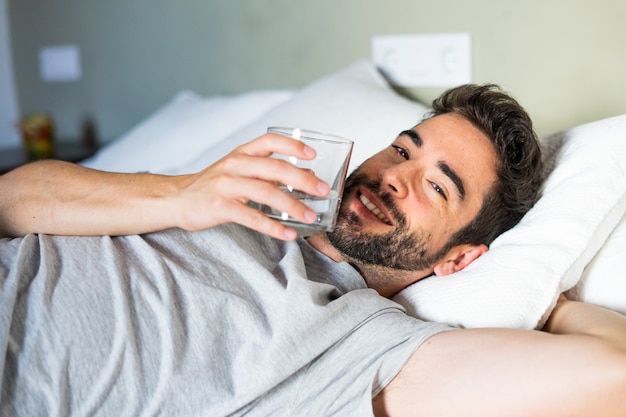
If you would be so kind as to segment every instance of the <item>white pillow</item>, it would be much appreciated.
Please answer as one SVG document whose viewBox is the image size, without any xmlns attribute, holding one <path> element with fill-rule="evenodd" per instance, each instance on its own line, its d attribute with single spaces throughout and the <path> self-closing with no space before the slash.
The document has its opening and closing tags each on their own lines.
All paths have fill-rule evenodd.
<svg viewBox="0 0 626 417">
<path fill-rule="evenodd" d="M 392 89 L 372 64 L 366 60 L 354 64 L 343 70 L 328 76 L 299 91 L 292 98 L 273 108 L 248 125 L 244 127 L 216 146 L 206 150 L 203 154 L 182 169 L 170 173 L 196 172 L 211 164 L 229 152 L 236 146 L 247 142 L 265 133 L 268 126 L 289 126 L 320 131 L 345 137 L 355 142 L 349 170 L 352 170 L 367 158 L 390 144 L 401 131 L 414 126 L 420 122 L 428 108 L 421 104 L 398 95 Z"/>
<path fill-rule="evenodd" d="M 626 275 L 623 271 L 624 259 L 626 252 L 626 213 L 602 247 L 585 269 L 580 280 L 576 286 L 566 293 L 569 298 L 579 300 L 606 307 L 626 315 Z"/>
<path fill-rule="evenodd" d="M 255 119 L 269 109 L 291 97 L 293 91 L 281 90 L 257 91 L 234 96 L 218 96 L 204 98 L 192 92 L 186 91 L 180 92 L 170 101 L 156 111 L 144 121 L 117 140 L 104 147 L 91 158 L 82 162 L 82 165 L 92 168 L 120 172 L 131 172 L 146 171 L 162 173 L 186 164 L 207 148 L 219 142 L 242 126 Z"/>
<path fill-rule="evenodd" d="M 557 155 L 556 166 L 547 179 L 542 197 L 518 225 L 495 240 L 489 251 L 464 270 L 446 277 L 433 277 L 421 281 L 400 292 L 395 299 L 409 310 L 410 314 L 428 320 L 446 322 L 465 327 L 486 327 L 497 326 L 531 328 L 541 326 L 554 305 L 559 294 L 577 284 L 585 268 L 623 216 L 626 210 L 626 114 L 577 127 L 546 139 L 546 149 L 563 144 Z"/>
</svg>

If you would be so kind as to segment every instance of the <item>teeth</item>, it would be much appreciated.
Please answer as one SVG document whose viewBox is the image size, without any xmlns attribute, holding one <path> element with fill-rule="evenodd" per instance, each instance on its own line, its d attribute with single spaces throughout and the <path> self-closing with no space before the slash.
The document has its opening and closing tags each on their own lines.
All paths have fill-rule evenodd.
<svg viewBox="0 0 626 417">
<path fill-rule="evenodd" d="M 387 224 L 390 224 L 390 222 L 382 212 L 368 199 L 363 195 L 361 194 L 359 197 L 360 201 L 379 219 Z"/>
</svg>

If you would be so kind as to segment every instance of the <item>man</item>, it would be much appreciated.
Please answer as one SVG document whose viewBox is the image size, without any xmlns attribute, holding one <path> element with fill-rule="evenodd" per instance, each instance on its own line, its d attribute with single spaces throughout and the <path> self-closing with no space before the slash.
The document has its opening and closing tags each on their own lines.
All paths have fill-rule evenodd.
<svg viewBox="0 0 626 417">
<path fill-rule="evenodd" d="M 323 196 L 329 189 L 311 174 L 266 156 L 277 152 L 310 159 L 315 155 L 298 141 L 267 134 L 239 148 L 199 174 L 179 177 L 101 173 L 58 162 L 33 164 L 1 177 L 1 230 L 7 235 L 26 237 L 4 241 L 0 247 L 3 274 L 2 311 L 6 349 L 2 390 L 2 415 L 22 414 L 171 415 L 340 415 L 517 416 L 626 415 L 626 319 L 615 313 L 562 299 L 551 315 L 545 333 L 505 329 L 456 329 L 407 317 L 387 298 L 413 282 L 433 274 L 446 275 L 464 268 L 484 252 L 495 236 L 514 225 L 535 200 L 539 182 L 539 152 L 528 117 L 516 102 L 492 87 L 466 86 L 449 91 L 433 104 L 434 116 L 399 135 L 390 146 L 366 161 L 348 180 L 336 231 L 295 241 L 294 231 L 248 207 L 248 200 L 268 204 L 306 222 L 313 219 L 307 207 L 281 193 L 276 183 L 288 183 L 311 194 Z M 50 236 L 45 234 L 121 235 L 117 237 Z"/>
</svg>

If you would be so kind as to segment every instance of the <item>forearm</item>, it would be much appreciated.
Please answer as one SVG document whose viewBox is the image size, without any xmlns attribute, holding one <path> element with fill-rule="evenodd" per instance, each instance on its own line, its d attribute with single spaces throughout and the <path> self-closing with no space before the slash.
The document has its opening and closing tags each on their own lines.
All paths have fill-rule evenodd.
<svg viewBox="0 0 626 417">
<path fill-rule="evenodd" d="M 0 236 L 18 236 L 33 232 L 53 234 L 83 235 L 120 234 L 140 233 L 177 226 L 177 217 L 172 201 L 178 192 L 175 178 L 149 174 L 119 174 L 92 170 L 72 164 L 56 161 L 43 161 L 24 166 L 0 177 Z"/>
<path fill-rule="evenodd" d="M 28 233 L 79 235 L 107 235 L 136 234 L 176 227 L 191 231 L 203 230 L 228 222 L 234 222 L 280 239 L 295 239 L 297 235 L 295 230 L 269 217 L 248 205 L 250 200 L 271 206 L 304 223 L 315 221 L 316 214 L 311 208 L 281 190 L 278 184 L 289 184 L 306 193 L 321 197 L 328 195 L 329 187 L 309 170 L 301 169 L 285 161 L 268 156 L 278 153 L 308 160 L 315 157 L 315 151 L 301 141 L 274 134 L 267 134 L 236 148 L 232 152 L 202 171 L 190 175 L 168 176 L 149 174 L 122 174 L 98 171 L 59 161 L 44 161 L 24 166 L 0 177 L 0 236 L 21 236 Z"/>
<path fill-rule="evenodd" d="M 551 314 L 549 319 L 544 328 L 545 331 L 555 334 L 562 334 L 585 335 L 597 337 L 610 343 L 614 347 L 626 352 L 626 316 L 603 308 L 585 303 L 561 299 Z"/>
</svg>

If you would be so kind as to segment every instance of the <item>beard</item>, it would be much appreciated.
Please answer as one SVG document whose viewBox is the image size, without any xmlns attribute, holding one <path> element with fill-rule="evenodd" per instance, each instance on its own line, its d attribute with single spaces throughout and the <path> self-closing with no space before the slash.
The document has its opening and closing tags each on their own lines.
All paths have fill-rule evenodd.
<svg viewBox="0 0 626 417">
<path fill-rule="evenodd" d="M 386 208 L 392 215 L 396 225 L 396 229 L 385 233 L 375 233 L 363 231 L 363 223 L 356 213 L 350 212 L 345 204 L 341 205 L 335 229 L 327 234 L 332 245 L 354 264 L 358 266 L 375 266 L 407 271 L 420 271 L 430 268 L 450 250 L 448 243 L 441 249 L 433 253 L 429 245 L 430 234 L 422 230 L 412 231 L 408 229 L 406 217 L 398 208 L 391 193 L 381 192 L 381 182 L 369 179 L 357 170 L 346 179 L 344 195 L 357 194 L 353 192 L 360 187 L 364 187 L 377 194 Z"/>
</svg>

